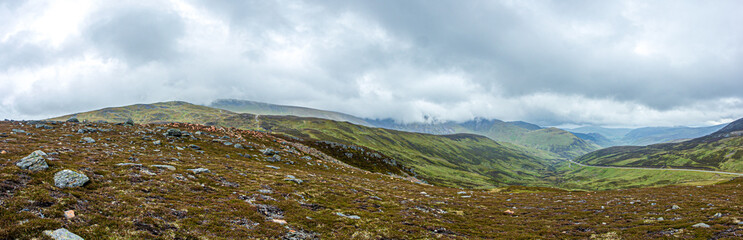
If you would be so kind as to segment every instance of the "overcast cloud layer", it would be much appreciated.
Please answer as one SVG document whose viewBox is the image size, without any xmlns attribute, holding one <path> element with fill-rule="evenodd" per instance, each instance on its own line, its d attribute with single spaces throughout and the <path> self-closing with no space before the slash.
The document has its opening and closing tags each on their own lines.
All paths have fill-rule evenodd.
<svg viewBox="0 0 743 240">
<path fill-rule="evenodd" d="M 727 122 L 743 116 L 743 1 L 332 1 L 180 1 L 28 1 L 0 0 L 0 109 L 0 118 L 37 119 L 113 106 L 174 100 L 205 104 L 219 98 L 234 98 L 335 110 L 363 117 L 418 121 L 429 115 L 440 120 L 465 120 L 478 117 L 528 121 L 544 125 L 583 124 L 614 126 L 706 125 Z"/>
</svg>

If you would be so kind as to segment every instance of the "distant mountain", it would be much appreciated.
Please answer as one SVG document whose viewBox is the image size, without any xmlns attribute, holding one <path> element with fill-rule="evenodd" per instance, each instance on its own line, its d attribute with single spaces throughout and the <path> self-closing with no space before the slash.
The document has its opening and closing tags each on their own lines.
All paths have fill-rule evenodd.
<svg viewBox="0 0 743 240">
<path fill-rule="evenodd" d="M 628 133 L 634 129 L 628 128 L 608 128 L 593 126 L 586 126 L 570 129 L 565 129 L 574 133 L 596 133 L 600 134 L 608 139 L 613 140 L 618 140 L 625 136 Z"/>
<path fill-rule="evenodd" d="M 658 143 L 663 143 L 679 139 L 689 139 L 701 137 L 712 133 L 726 126 L 724 125 L 718 125 L 707 127 L 648 127 L 635 129 L 629 132 L 621 139 L 621 143 L 625 145 L 640 145 L 640 146 Z"/>
<path fill-rule="evenodd" d="M 608 148 L 589 153 L 575 160 L 575 161 L 591 165 L 622 166 L 655 167 L 674 167 L 708 169 L 736 172 L 743 172 L 743 119 L 740 119 L 709 135 L 681 142 L 649 145 L 645 146 L 621 146 Z"/>
<path fill-rule="evenodd" d="M 589 141 L 598 145 L 602 147 L 607 147 L 616 146 L 618 142 L 609 139 L 602 135 L 598 133 L 584 133 L 570 132 L 572 133 L 577 137 L 581 138 L 581 139 Z"/>
<path fill-rule="evenodd" d="M 513 143 L 545 151 L 551 152 L 554 157 L 573 158 L 599 148 L 599 145 L 584 141 L 565 131 L 556 129 L 548 131 L 542 131 L 540 126 L 522 121 L 506 122 L 495 119 L 478 118 L 464 122 L 457 122 L 451 121 L 428 123 L 399 123 L 392 119 L 364 119 L 347 114 L 309 108 L 279 105 L 250 101 L 229 99 L 215 101 L 209 106 L 239 113 L 247 113 L 261 115 L 277 115 L 307 117 L 311 117 L 339 121 L 343 121 L 365 126 L 383 128 L 402 131 L 441 135 L 463 133 L 483 135 L 497 141 Z"/>
<path fill-rule="evenodd" d="M 660 143 L 675 142 L 696 138 L 710 134 L 725 126 L 724 125 L 718 125 L 706 127 L 649 127 L 633 129 L 627 128 L 607 128 L 591 126 L 568 129 L 566 129 L 574 133 L 585 134 L 597 133 L 605 137 L 611 142 L 596 143 L 605 147 L 623 145 L 632 145 L 641 146 Z M 581 135 L 584 140 L 589 140 L 590 136 Z"/>
<path fill-rule="evenodd" d="M 120 107 L 114 107 L 68 115 L 53 118 L 50 120 L 59 120 L 63 121 L 75 116 L 81 121 L 84 120 L 93 121 L 124 122 L 130 119 L 137 123 L 154 123 L 183 122 L 203 124 L 214 123 L 228 116 L 236 114 L 229 111 L 202 106 L 180 101 L 172 101 L 170 102 L 164 102 L 149 104 L 138 104 Z"/>
<path fill-rule="evenodd" d="M 372 124 L 363 119 L 347 114 L 336 112 L 303 107 L 280 105 L 258 102 L 245 100 L 225 99 L 213 101 L 209 106 L 215 108 L 223 109 L 238 113 L 247 113 L 259 115 L 282 115 L 304 117 L 310 117 L 326 119 L 338 121 L 343 121 L 366 126 L 373 126 Z"/>
</svg>

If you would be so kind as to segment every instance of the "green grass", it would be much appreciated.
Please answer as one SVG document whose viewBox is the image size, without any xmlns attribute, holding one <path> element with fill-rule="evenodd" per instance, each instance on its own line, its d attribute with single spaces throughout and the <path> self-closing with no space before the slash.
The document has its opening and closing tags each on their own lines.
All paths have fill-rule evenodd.
<svg viewBox="0 0 743 240">
<path fill-rule="evenodd" d="M 62 116 L 50 119 L 55 120 L 64 121 L 73 116 L 77 117 L 80 121 L 84 120 L 93 121 L 124 122 L 131 118 L 136 123 L 156 123 L 179 122 L 184 122 L 204 124 L 214 123 L 223 118 L 235 115 L 235 113 L 226 110 L 218 109 L 176 101 L 164 102 L 149 104 L 141 104 L 119 107 L 106 108 L 98 110 Z"/>
</svg>

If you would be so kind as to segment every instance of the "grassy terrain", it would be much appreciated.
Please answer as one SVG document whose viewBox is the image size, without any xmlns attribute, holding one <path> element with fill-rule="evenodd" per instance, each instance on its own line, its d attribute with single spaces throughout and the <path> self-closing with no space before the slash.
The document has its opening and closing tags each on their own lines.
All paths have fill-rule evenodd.
<svg viewBox="0 0 743 240">
<path fill-rule="evenodd" d="M 183 102 L 172 101 L 170 102 L 163 102 L 151 104 L 140 104 L 121 107 L 115 107 L 80 113 L 62 116 L 50 119 L 55 120 L 64 121 L 74 116 L 81 120 L 95 121 L 124 122 L 130 119 L 137 123 L 183 122 L 197 123 L 202 124 L 212 123 L 229 116 L 236 114 L 225 110 L 212 108 Z"/>
<path fill-rule="evenodd" d="M 420 184 L 382 173 L 375 173 L 340 164 L 309 149 L 299 148 L 295 140 L 258 132 L 183 124 L 130 126 L 98 123 L 50 123 L 52 130 L 18 122 L 0 122 L 0 218 L 0 239 L 43 239 L 42 231 L 63 227 L 87 239 L 277 239 L 293 237 L 297 239 L 635 239 L 671 238 L 694 239 L 734 239 L 743 233 L 738 221 L 743 220 L 740 189 L 743 179 L 707 186 L 675 186 L 591 192 L 573 192 L 547 188 L 509 187 L 492 190 L 465 190 Z M 54 186 L 53 174 L 63 169 L 69 169 L 86 174 L 92 180 L 82 187 L 61 189 Z M 49 170 L 33 172 L 17 168 L 14 162 L 36 150 L 48 152 Z M 191 132 L 187 137 L 167 137 L 163 134 L 169 127 Z M 260 152 L 265 147 L 276 150 L 279 161 Z M 194 174 L 186 169 L 209 168 L 209 173 Z M 83 128 L 111 130 L 88 133 L 76 133 Z M 176 170 L 156 168 L 152 164 L 169 164 Z M 287 180 L 288 174 L 305 181 L 300 184 Z M 75 210 L 75 218 L 65 218 L 63 211 Z M 234 148 L 223 141 L 242 144 L 246 149 Z M 702 222 L 711 228 L 695 228 L 690 226 Z M 96 143 L 80 142 L 83 137 L 92 137 Z M 117 166 L 118 163 L 137 163 L 143 166 Z M 341 216 L 337 213 L 359 216 L 355 219 Z M 10 129 L 21 129 L 29 134 L 15 133 Z M 189 148 L 191 144 L 199 146 L 200 150 Z M 680 209 L 670 210 L 672 205 L 679 205 Z"/>
<path fill-rule="evenodd" d="M 342 121 L 349 122 L 359 125 L 372 126 L 372 124 L 363 119 L 347 114 L 337 112 L 314 109 L 310 108 L 292 106 L 278 105 L 244 100 L 225 99 L 215 101 L 209 105 L 211 107 L 230 111 L 238 113 L 247 113 L 259 115 L 280 115 L 304 117 L 310 117 L 326 119 L 344 122 Z"/>
<path fill-rule="evenodd" d="M 465 134 L 447 135 L 438 135 L 404 132 L 386 129 L 365 127 L 348 123 L 315 118 L 303 118 L 287 116 L 257 116 L 261 129 L 301 138 L 325 140 L 345 144 L 363 146 L 384 153 L 413 168 L 420 178 L 434 184 L 446 186 L 487 188 L 509 184 L 546 184 L 540 180 L 549 171 L 548 167 L 551 163 L 514 148 L 503 145 L 482 136 Z M 254 115 L 243 115 L 225 119 L 223 123 L 228 126 L 243 127 L 255 119 Z"/>
<path fill-rule="evenodd" d="M 706 140 L 698 139 L 677 143 L 659 144 L 642 147 L 615 147 L 604 149 L 587 154 L 576 161 L 590 165 L 621 166 L 656 167 L 669 167 L 703 169 L 736 172 L 743 172 L 743 137 L 739 136 L 723 138 L 711 140 Z"/>
</svg>

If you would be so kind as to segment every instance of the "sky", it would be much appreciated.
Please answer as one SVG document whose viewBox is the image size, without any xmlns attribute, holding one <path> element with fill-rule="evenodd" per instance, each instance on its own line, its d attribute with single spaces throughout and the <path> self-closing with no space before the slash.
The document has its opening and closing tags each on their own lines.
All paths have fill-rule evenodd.
<svg viewBox="0 0 743 240">
<path fill-rule="evenodd" d="M 216 99 L 232 98 L 332 110 L 369 118 L 391 118 L 407 123 L 426 119 L 464 121 L 477 117 L 527 121 L 543 125 L 590 125 L 616 127 L 665 126 L 702 126 L 724 123 L 743 117 L 743 8 L 743 1 L 570 1 L 482 1 L 372 0 L 247 1 L 203 0 L 92 1 L 88 0 L 45 1 L 0 0 L 0 91 L 0 119 L 38 119 L 114 106 L 175 100 L 205 105 Z"/>
</svg>

